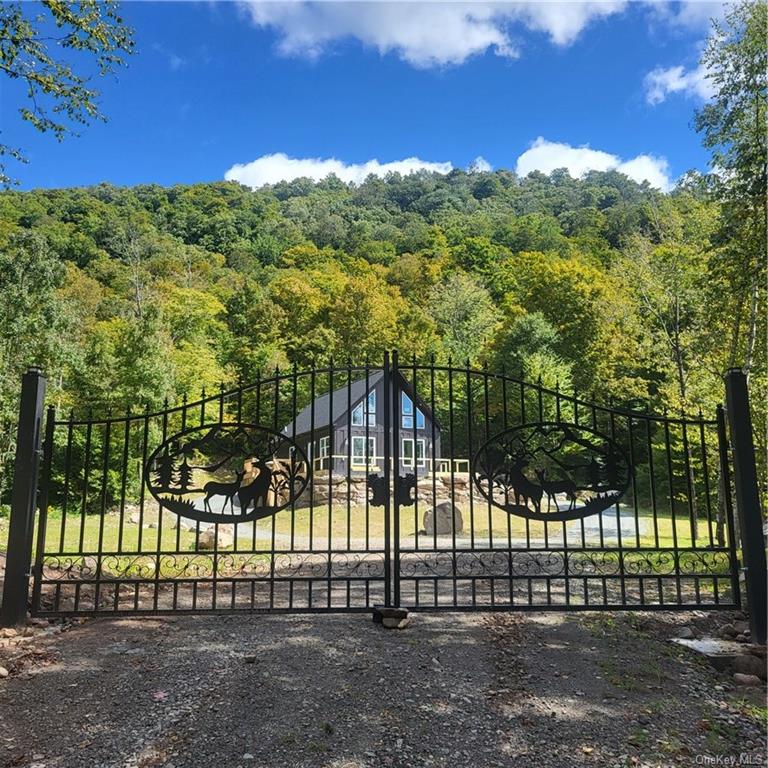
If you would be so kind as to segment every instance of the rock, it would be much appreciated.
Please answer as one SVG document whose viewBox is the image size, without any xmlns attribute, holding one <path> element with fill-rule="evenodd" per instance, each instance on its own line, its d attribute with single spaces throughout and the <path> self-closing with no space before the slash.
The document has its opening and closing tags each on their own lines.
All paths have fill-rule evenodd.
<svg viewBox="0 0 768 768">
<path fill-rule="evenodd" d="M 739 673 L 738 672 L 733 675 L 734 682 L 738 685 L 755 687 L 761 685 L 761 681 L 759 677 L 755 675 Z"/>
<path fill-rule="evenodd" d="M 747 643 L 748 642 L 748 638 L 744 634 L 740 634 L 735 637 L 737 642 L 743 643 Z"/>
<path fill-rule="evenodd" d="M 15 628 L 9 627 L 2 629 L 1 633 L 2 637 L 11 638 L 17 636 L 18 632 Z"/>
<path fill-rule="evenodd" d="M 732 668 L 734 672 L 746 675 L 754 675 L 764 680 L 766 679 L 766 663 L 752 654 L 738 655 L 732 662 Z"/>
<path fill-rule="evenodd" d="M 128 522 L 132 524 L 139 524 L 141 520 L 141 515 L 137 512 L 135 512 L 130 514 L 128 518 Z"/>
<path fill-rule="evenodd" d="M 455 506 L 450 501 L 446 501 L 439 504 L 433 509 L 429 509 L 424 513 L 423 522 L 423 532 L 428 535 L 447 535 L 452 535 L 455 526 L 455 532 L 458 534 L 463 532 L 463 520 L 461 512 L 459 508 Z"/>
<path fill-rule="evenodd" d="M 691 628 L 686 626 L 680 629 L 678 633 L 677 637 L 681 639 L 691 639 L 695 637 L 695 634 Z"/>
<path fill-rule="evenodd" d="M 403 629 L 407 627 L 410 623 L 410 618 L 383 617 L 381 622 L 383 627 L 390 629 Z"/>
<path fill-rule="evenodd" d="M 218 537 L 214 526 L 210 526 L 201 533 L 197 540 L 198 548 L 204 550 L 225 549 L 233 546 L 234 542 L 234 537 L 231 531 L 224 527 L 219 525 Z"/>
<path fill-rule="evenodd" d="M 745 620 L 735 620 L 733 624 L 734 629 L 737 634 L 742 634 L 746 633 L 749 629 L 749 622 Z"/>
<path fill-rule="evenodd" d="M 383 619 L 395 619 L 399 621 L 408 618 L 408 610 L 404 608 L 377 605 L 379 606 L 374 606 L 373 615 L 373 623 L 383 623 Z"/>
<path fill-rule="evenodd" d="M 731 638 L 735 637 L 738 633 L 735 628 L 734 625 L 729 623 L 724 625 L 720 629 L 720 636 L 724 638 Z"/>
<path fill-rule="evenodd" d="M 9 671 L 4 667 L 0 666 L 0 678 L 7 678 L 9 675 Z"/>
<path fill-rule="evenodd" d="M 176 531 L 177 527 L 183 531 L 195 531 L 197 527 L 197 523 L 191 520 L 183 518 L 179 518 L 172 524 L 171 529 Z"/>
</svg>

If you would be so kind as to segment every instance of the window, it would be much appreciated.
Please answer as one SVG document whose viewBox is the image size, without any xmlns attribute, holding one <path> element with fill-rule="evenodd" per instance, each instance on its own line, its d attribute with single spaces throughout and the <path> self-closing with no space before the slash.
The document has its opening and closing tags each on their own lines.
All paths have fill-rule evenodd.
<svg viewBox="0 0 768 768">
<path fill-rule="evenodd" d="M 376 393 L 373 389 L 368 395 L 367 400 L 367 404 L 361 401 L 352 412 L 351 420 L 353 426 L 364 426 L 364 404 L 365 406 L 365 413 L 367 414 L 369 426 L 375 426 L 376 422 Z"/>
<path fill-rule="evenodd" d="M 326 436 L 319 439 L 318 448 L 318 454 L 319 458 L 327 458 L 329 450 L 329 437 Z"/>
<path fill-rule="evenodd" d="M 404 438 L 402 441 L 402 463 L 404 466 L 413 467 L 413 450 L 414 442 L 412 438 Z M 417 439 L 416 443 L 417 457 L 417 467 L 425 467 L 425 439 Z"/>
<path fill-rule="evenodd" d="M 412 399 L 403 391 L 401 394 L 401 420 L 402 428 L 407 429 L 413 429 L 414 423 L 413 417 L 414 408 Z M 425 418 L 423 412 L 417 408 L 416 411 L 416 425 L 417 429 L 425 429 Z"/>
<path fill-rule="evenodd" d="M 366 454 L 365 450 L 366 440 L 365 436 L 352 436 L 352 465 L 366 465 Z M 375 438 L 367 437 L 368 445 L 368 449 L 367 456 L 369 463 L 373 461 L 375 457 Z"/>
</svg>

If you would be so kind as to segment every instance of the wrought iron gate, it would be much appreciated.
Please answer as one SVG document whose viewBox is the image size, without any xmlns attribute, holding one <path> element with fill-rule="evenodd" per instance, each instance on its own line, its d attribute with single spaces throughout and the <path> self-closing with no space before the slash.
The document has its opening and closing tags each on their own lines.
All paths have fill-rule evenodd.
<svg viewBox="0 0 768 768">
<path fill-rule="evenodd" d="M 592 402 L 577 395 L 483 370 L 435 364 L 401 363 L 395 353 L 379 366 L 333 366 L 270 374 L 248 385 L 157 410 L 103 415 L 46 413 L 39 482 L 33 448 L 17 461 L 18 508 L 23 508 L 23 485 L 39 489 L 37 525 L 12 520 L 11 541 L 33 550 L 31 609 L 37 615 L 236 611 L 366 611 L 379 604 L 428 609 L 578 609 L 727 607 L 740 605 L 739 563 L 732 503 L 729 448 L 722 408 L 715 419 L 673 417 Z M 19 454 L 41 424 L 22 417 Z M 3 613 L 12 612 L 16 595 L 7 578 Z M 9 560 L 10 581 L 16 584 L 18 565 Z"/>
</svg>

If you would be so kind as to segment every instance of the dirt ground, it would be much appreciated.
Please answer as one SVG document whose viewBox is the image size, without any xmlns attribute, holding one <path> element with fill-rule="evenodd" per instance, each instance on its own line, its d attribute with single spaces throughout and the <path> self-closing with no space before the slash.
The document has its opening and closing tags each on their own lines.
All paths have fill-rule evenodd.
<svg viewBox="0 0 768 768">
<path fill-rule="evenodd" d="M 366 615 L 183 616 L 168 618 L 90 620 L 58 632 L 55 626 L 0 649 L 0 663 L 10 673 L 0 681 L 0 765 L 42 768 L 216 767 L 227 768 L 357 768 L 443 766 L 514 767 L 765 765 L 765 689 L 743 687 L 670 641 L 685 626 L 698 631 L 733 618 L 726 614 L 586 614 L 418 613 L 406 630 L 386 630 Z"/>
</svg>

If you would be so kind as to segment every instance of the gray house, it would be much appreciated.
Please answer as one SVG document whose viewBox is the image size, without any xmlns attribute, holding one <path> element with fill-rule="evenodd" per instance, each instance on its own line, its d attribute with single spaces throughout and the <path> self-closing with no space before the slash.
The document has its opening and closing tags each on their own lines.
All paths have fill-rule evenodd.
<svg viewBox="0 0 768 768">
<path fill-rule="evenodd" d="M 332 470 L 333 474 L 356 475 L 381 473 L 384 469 L 384 417 L 385 389 L 383 371 L 370 373 L 367 379 L 359 379 L 332 392 L 316 398 L 313 404 L 300 411 L 293 422 L 284 427 L 283 434 L 295 437 L 296 442 L 304 449 L 312 461 L 314 472 Z M 408 473 L 422 475 L 439 468 L 434 463 L 440 456 L 440 428 L 427 404 L 416 394 L 407 380 L 398 373 L 393 376 L 390 396 L 399 397 L 399 458 L 401 475 Z M 390 418 L 394 418 L 394 408 L 390 407 Z"/>
</svg>

